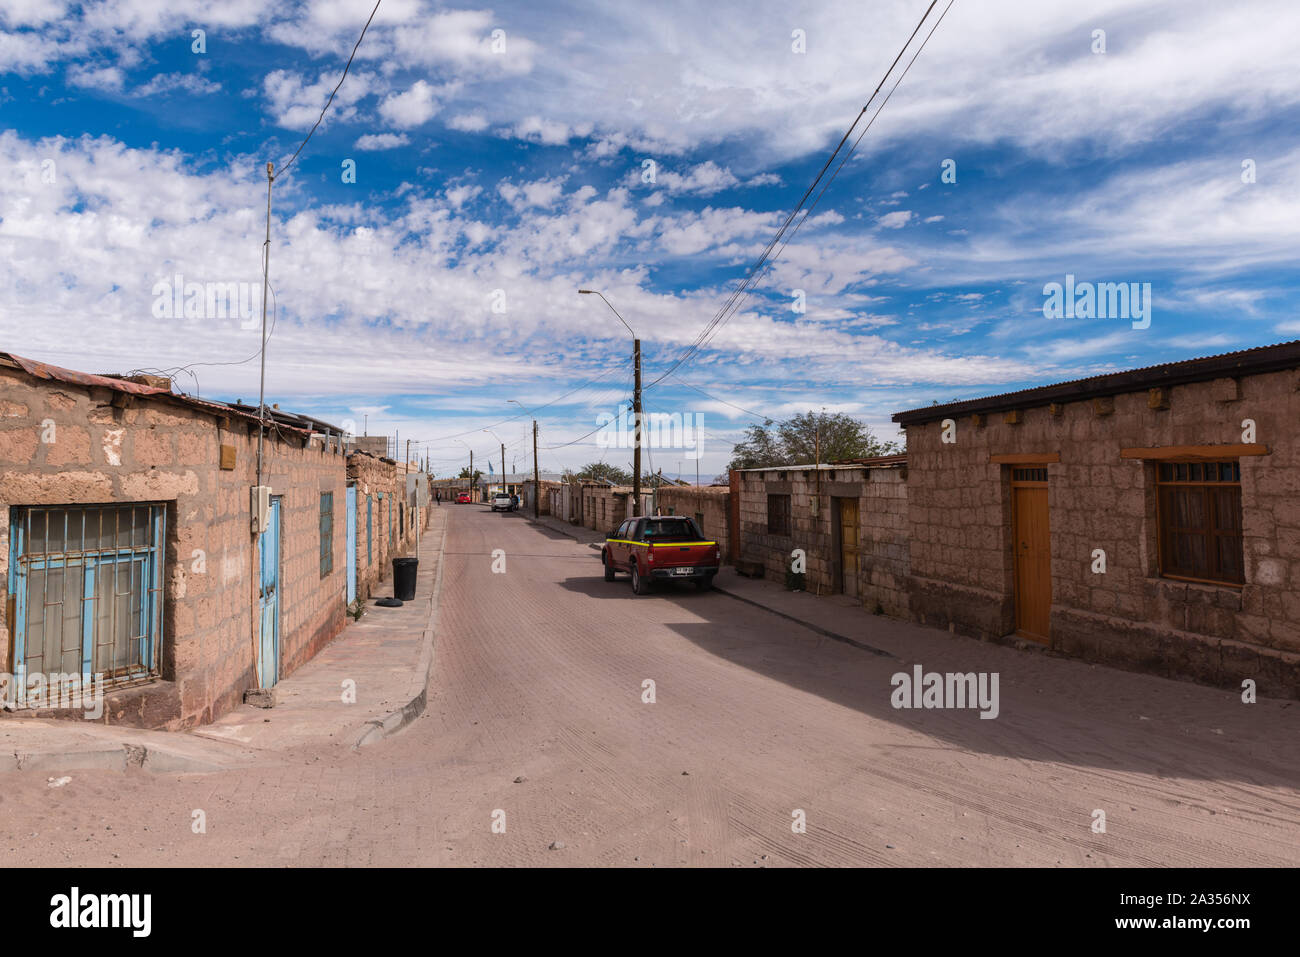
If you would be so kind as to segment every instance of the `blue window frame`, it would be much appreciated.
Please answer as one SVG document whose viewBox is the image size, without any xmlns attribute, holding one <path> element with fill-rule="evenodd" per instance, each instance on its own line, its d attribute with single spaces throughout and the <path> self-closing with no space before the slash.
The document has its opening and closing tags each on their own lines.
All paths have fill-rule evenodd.
<svg viewBox="0 0 1300 957">
<path fill-rule="evenodd" d="M 333 501 L 332 492 L 321 493 L 320 500 L 319 526 L 320 538 L 320 576 L 322 580 L 332 573 L 333 567 L 332 559 Z"/>
<path fill-rule="evenodd" d="M 9 591 L 15 598 L 13 665 L 28 677 L 18 682 L 20 701 L 40 674 L 51 691 L 74 680 L 72 676 L 101 675 L 106 686 L 156 677 L 162 637 L 163 553 L 166 513 L 161 503 L 78 507 L 12 507 L 10 515 Z"/>
<path fill-rule="evenodd" d="M 373 564 L 373 500 L 372 496 L 367 495 L 366 500 L 366 531 L 367 553 L 367 565 Z"/>
</svg>

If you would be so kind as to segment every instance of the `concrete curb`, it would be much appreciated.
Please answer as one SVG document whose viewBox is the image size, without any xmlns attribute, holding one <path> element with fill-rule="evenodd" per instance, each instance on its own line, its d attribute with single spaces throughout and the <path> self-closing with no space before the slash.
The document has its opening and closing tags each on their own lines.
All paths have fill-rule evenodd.
<svg viewBox="0 0 1300 957">
<path fill-rule="evenodd" d="M 224 763 L 149 745 L 123 741 L 118 747 L 90 746 L 80 750 L 52 750 L 48 749 L 14 750 L 0 762 L 0 772 L 31 771 L 59 772 L 85 770 L 104 770 L 122 772 L 132 769 L 139 769 L 153 773 L 213 773 L 239 766 L 240 762 Z"/>
<path fill-rule="evenodd" d="M 352 750 L 358 750 L 376 743 L 398 732 L 416 720 L 427 708 L 428 682 L 432 672 L 434 656 L 434 643 L 440 606 L 447 522 L 443 523 L 438 549 L 438 562 L 433 589 L 429 599 L 429 618 L 421 639 L 421 652 L 411 687 L 412 696 L 402 707 L 389 713 L 380 719 L 371 719 L 364 724 L 352 746 Z"/>
<path fill-rule="evenodd" d="M 713 590 L 735 600 L 740 601 L 796 623 L 803 627 L 836 641 L 844 643 L 876 655 L 896 660 L 902 660 L 892 653 L 830 630 L 787 613 L 773 608 L 760 602 L 731 591 L 720 585 L 715 581 Z"/>
<path fill-rule="evenodd" d="M 594 550 L 600 550 L 602 543 L 596 542 L 586 542 L 577 535 L 569 531 L 565 528 L 527 516 L 523 516 L 528 523 L 535 526 L 547 528 L 565 535 L 571 538 L 580 544 L 585 544 L 590 548 Z M 578 526 L 585 529 L 585 526 Z"/>
</svg>

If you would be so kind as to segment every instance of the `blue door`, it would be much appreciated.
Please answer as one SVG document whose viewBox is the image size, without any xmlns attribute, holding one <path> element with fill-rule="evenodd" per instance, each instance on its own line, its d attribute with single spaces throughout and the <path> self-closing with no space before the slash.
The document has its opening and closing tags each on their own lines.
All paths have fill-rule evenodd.
<svg viewBox="0 0 1300 957">
<path fill-rule="evenodd" d="M 350 605 L 356 598 L 357 522 L 357 492 L 355 486 L 348 486 L 346 492 L 346 548 L 345 557 L 347 564 L 347 601 Z"/>
<path fill-rule="evenodd" d="M 272 688 L 278 681 L 280 659 L 279 602 L 280 538 L 281 498 L 273 497 L 267 529 L 260 537 L 259 544 L 260 556 L 260 587 L 259 591 L 260 627 L 259 683 L 262 688 Z"/>
</svg>

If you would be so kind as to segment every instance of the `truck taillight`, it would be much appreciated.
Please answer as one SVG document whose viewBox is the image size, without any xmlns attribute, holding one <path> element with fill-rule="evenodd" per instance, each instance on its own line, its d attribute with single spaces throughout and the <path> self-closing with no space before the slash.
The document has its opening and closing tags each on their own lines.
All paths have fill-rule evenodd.
<svg viewBox="0 0 1300 957">
<path fill-rule="evenodd" d="M 647 563 L 653 563 L 653 546 L 647 548 Z"/>
</svg>

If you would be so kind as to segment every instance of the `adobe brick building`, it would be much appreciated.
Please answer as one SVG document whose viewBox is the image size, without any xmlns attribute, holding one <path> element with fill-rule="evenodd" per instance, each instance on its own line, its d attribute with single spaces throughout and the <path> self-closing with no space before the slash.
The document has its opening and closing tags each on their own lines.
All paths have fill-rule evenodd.
<svg viewBox="0 0 1300 957">
<path fill-rule="evenodd" d="M 209 722 L 240 702 L 246 689 L 269 686 L 313 656 L 344 625 L 345 471 L 338 439 L 274 417 L 265 433 L 263 482 L 274 490 L 270 530 L 261 536 L 252 532 L 250 490 L 257 482 L 258 418 L 236 407 L 173 394 L 166 380 L 118 378 L 77 373 L 0 352 L 0 613 L 0 655 L 10 675 L 103 673 L 106 687 L 104 722 L 173 729 Z M 19 702 L 40 710 L 42 699 L 23 700 L 27 688 L 18 688 Z"/>
<path fill-rule="evenodd" d="M 414 554 L 417 522 L 427 523 L 426 510 L 412 502 L 406 477 L 420 475 L 413 466 L 404 464 L 360 450 L 347 454 L 347 484 L 356 501 L 355 597 L 366 600 L 376 593 L 377 586 L 391 578 L 392 558 Z"/>
<path fill-rule="evenodd" d="M 662 486 L 654 491 L 654 507 L 662 515 L 682 515 L 694 518 L 707 539 L 718 543 L 725 562 L 730 553 L 729 508 L 730 490 L 727 486 Z"/>
<path fill-rule="evenodd" d="M 908 617 L 910 608 L 906 588 L 909 571 L 907 456 L 869 458 L 856 463 L 741 470 L 731 472 L 738 508 L 739 560 L 763 565 L 764 577 L 784 583 L 792 567 L 792 550 L 801 548 L 806 554 L 805 589 L 820 594 L 845 594 L 858 600 L 868 609 L 897 617 Z"/>
<path fill-rule="evenodd" d="M 1240 689 L 1251 678 L 1264 695 L 1300 696 L 1300 358 L 1300 343 L 1293 342 L 898 413 L 893 418 L 907 431 L 911 612 L 921 622 L 992 641 L 1015 635 L 1087 659 Z"/>
</svg>

